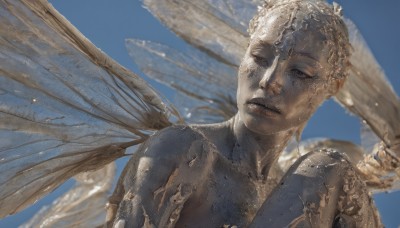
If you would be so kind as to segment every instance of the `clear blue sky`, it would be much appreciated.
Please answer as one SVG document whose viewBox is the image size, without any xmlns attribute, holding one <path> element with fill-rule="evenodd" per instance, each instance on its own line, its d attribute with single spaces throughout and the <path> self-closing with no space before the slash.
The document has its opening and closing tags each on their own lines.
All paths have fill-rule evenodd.
<svg viewBox="0 0 400 228">
<path fill-rule="evenodd" d="M 164 27 L 143 8 L 139 0 L 120 0 L 116 1 L 108 0 L 51 0 L 54 6 L 97 46 L 124 66 L 141 75 L 140 72 L 130 59 L 124 45 L 124 39 L 129 38 L 136 38 L 154 41 L 170 45 L 178 49 L 184 49 L 185 45 L 182 41 Z M 392 84 L 397 93 L 400 94 L 400 57 L 400 31 L 398 23 L 400 23 L 400 1 L 355 0 L 351 1 L 340 0 L 336 1 L 343 6 L 345 15 L 354 21 L 361 31 Z M 320 109 L 310 122 L 304 133 L 302 138 L 321 137 L 326 137 L 347 140 L 359 143 L 359 120 L 347 114 L 343 109 L 330 100 Z M 400 203 L 400 192 L 389 194 L 381 194 L 375 197 L 377 204 L 386 227 L 398 227 L 400 223 L 400 218 L 398 210 Z M 15 227 L 29 219 L 40 206 L 47 204 L 56 196 L 62 193 L 72 183 L 69 182 L 46 199 L 17 215 L 9 217 L 0 221 L 0 227 Z M 172 99 L 173 93 L 165 87 L 152 82 L 153 86 L 166 96 Z"/>
</svg>

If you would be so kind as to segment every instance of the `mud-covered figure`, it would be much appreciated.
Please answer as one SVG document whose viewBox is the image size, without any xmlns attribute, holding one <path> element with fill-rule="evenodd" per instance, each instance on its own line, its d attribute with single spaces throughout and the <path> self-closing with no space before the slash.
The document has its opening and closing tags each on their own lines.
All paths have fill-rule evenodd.
<svg viewBox="0 0 400 228">
<path fill-rule="evenodd" d="M 230 226 L 307 227 L 381 227 L 380 221 L 369 194 L 375 191 L 398 190 L 400 185 L 400 101 L 354 24 L 346 20 L 344 25 L 340 16 L 340 7 L 327 5 L 320 0 L 269 0 L 250 24 L 250 35 L 245 32 L 245 26 L 262 0 L 220 0 L 143 0 L 145 7 L 177 34 L 193 46 L 186 54 L 156 43 L 132 39 L 127 42 L 129 53 L 148 76 L 162 80 L 184 96 L 185 101 L 176 107 L 164 99 L 141 78 L 119 64 L 97 48 L 45 0 L 0 0 L 0 105 L 0 218 L 19 212 L 55 189 L 72 176 L 77 180 L 74 186 L 47 207 L 39 211 L 25 226 L 30 227 L 42 226 L 57 227 L 67 226 L 98 227 L 106 223 L 106 205 L 109 200 L 107 225 L 119 227 L 151 226 L 160 227 L 176 226 L 213 227 Z M 333 95 L 346 109 L 363 119 L 362 148 L 350 142 L 322 139 L 306 142 L 299 142 L 301 132 L 310 117 L 321 103 Z M 115 160 L 128 154 L 134 145 L 140 145 L 128 163 L 112 196 Z M 183 125 L 189 123 L 223 122 L 209 125 Z M 297 137 L 297 149 L 290 141 Z M 238 70 L 238 79 L 233 79 Z"/>
<path fill-rule="evenodd" d="M 222 123 L 207 125 L 173 126 L 162 130 L 150 138 L 129 161 L 110 200 L 108 215 L 108 225 L 118 227 L 232 227 L 380 227 L 381 223 L 366 187 L 344 154 L 329 149 L 312 152 L 300 158 L 280 180 L 274 173 L 274 165 L 291 137 L 301 132 L 310 117 L 325 100 L 335 94 L 344 83 L 350 50 L 346 27 L 340 17 L 338 9 L 320 1 L 279 1 L 265 6 L 251 22 L 249 44 L 239 69 L 237 99 L 238 113 L 231 119 Z"/>
</svg>

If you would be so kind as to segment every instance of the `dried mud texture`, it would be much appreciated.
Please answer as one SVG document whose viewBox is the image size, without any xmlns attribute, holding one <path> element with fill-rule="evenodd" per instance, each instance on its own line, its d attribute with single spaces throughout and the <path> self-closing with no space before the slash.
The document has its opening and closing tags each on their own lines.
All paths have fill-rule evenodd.
<svg viewBox="0 0 400 228">
<path fill-rule="evenodd" d="M 375 147 L 376 152 L 370 154 L 364 157 L 357 165 L 357 169 L 360 174 L 362 178 L 366 183 L 369 188 L 374 192 L 384 191 L 391 190 L 398 190 L 400 187 L 400 162 L 399 158 L 393 155 L 394 153 L 389 151 L 383 142 L 376 149 Z"/>
<path fill-rule="evenodd" d="M 116 190 L 111 198 L 112 203 L 114 207 L 110 209 L 108 217 L 108 226 L 124 224 L 125 227 L 135 226 L 152 227 L 174 227 L 181 215 L 182 208 L 189 198 L 195 194 L 205 176 L 208 172 L 207 167 L 213 164 L 210 158 L 213 154 L 214 149 L 206 142 L 202 136 L 194 132 L 188 126 L 174 126 L 157 133 L 150 141 L 146 142 L 130 161 L 120 180 Z M 115 205 L 119 205 L 119 209 L 115 210 Z M 177 135 L 180 140 L 176 140 Z M 175 140 L 170 140 L 172 136 Z"/>
<path fill-rule="evenodd" d="M 383 227 L 380 221 L 379 215 L 365 184 L 360 178 L 351 164 L 340 153 L 330 150 L 320 150 L 303 156 L 292 166 L 282 180 L 281 185 L 277 187 L 266 202 L 261 208 L 253 222 L 252 227 L 324 227 Z"/>
</svg>

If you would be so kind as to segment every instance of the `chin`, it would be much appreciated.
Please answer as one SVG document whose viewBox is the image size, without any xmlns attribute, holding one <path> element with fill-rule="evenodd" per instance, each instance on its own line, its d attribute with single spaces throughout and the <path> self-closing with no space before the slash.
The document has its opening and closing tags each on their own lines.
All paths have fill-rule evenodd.
<svg viewBox="0 0 400 228">
<path fill-rule="evenodd" d="M 241 113 L 241 119 L 246 127 L 246 128 L 255 133 L 263 135 L 269 135 L 289 130 L 291 128 L 286 128 L 284 123 L 282 123 L 282 121 L 277 118 L 271 118 L 257 115 L 250 113 Z"/>
</svg>

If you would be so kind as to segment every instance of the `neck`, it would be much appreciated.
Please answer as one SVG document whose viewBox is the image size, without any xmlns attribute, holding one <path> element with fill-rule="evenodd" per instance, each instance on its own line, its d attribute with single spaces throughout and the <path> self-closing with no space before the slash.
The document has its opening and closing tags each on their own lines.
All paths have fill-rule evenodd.
<svg viewBox="0 0 400 228">
<path fill-rule="evenodd" d="M 232 151 L 231 158 L 233 161 L 239 163 L 242 167 L 246 167 L 251 175 L 259 180 L 267 180 L 268 172 L 272 165 L 278 158 L 281 153 L 286 146 L 287 143 L 292 136 L 294 131 L 292 129 L 287 131 L 269 134 L 262 134 L 256 133 L 248 129 L 241 120 L 238 114 L 230 120 L 230 124 L 235 140 L 235 144 Z"/>
</svg>

